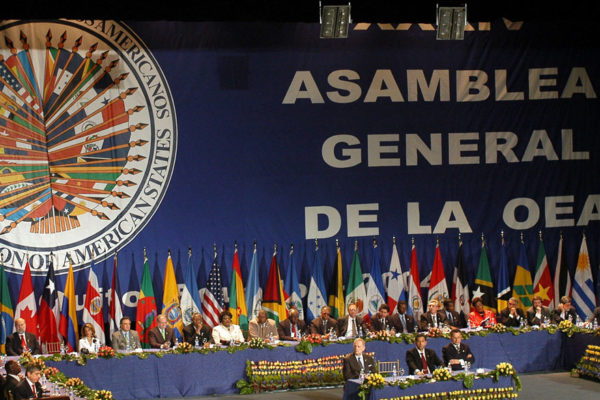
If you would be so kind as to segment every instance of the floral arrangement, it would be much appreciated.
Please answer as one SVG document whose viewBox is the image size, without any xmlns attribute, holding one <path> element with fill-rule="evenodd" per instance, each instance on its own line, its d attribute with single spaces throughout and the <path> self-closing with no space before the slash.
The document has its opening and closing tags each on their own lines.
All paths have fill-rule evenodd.
<svg viewBox="0 0 600 400">
<path fill-rule="evenodd" d="M 310 342 L 312 344 L 320 344 L 322 343 L 322 339 L 321 335 L 317 334 L 311 334 L 302 339 L 303 342 L 305 340 Z"/>
<path fill-rule="evenodd" d="M 385 381 L 385 380 L 381 374 L 377 373 L 373 373 L 366 376 L 362 385 L 367 389 L 375 388 L 376 389 L 380 389 L 384 387 Z"/>
<path fill-rule="evenodd" d="M 573 325 L 572 321 L 568 320 L 563 320 L 559 323 L 558 327 L 561 331 L 565 331 L 573 328 L 574 325 Z"/>
<path fill-rule="evenodd" d="M 574 371 L 576 373 L 581 377 L 591 378 L 600 381 L 600 346 L 588 345 L 585 352 L 583 356 L 577 365 Z"/>
<path fill-rule="evenodd" d="M 113 348 L 109 346 L 103 346 L 101 347 L 100 347 L 97 353 L 98 356 L 106 359 L 110 359 L 110 358 L 114 357 L 115 353 Z"/>
<path fill-rule="evenodd" d="M 516 372 L 514 368 L 510 363 L 506 362 L 502 362 L 496 365 L 496 370 L 499 374 L 500 375 L 505 376 L 509 376 L 516 375 Z"/>
<path fill-rule="evenodd" d="M 39 367 L 42 372 L 46 367 L 45 363 L 41 358 L 37 358 L 32 355 L 28 352 L 23 352 L 19 360 L 19 363 L 25 368 L 30 365 Z"/>
<path fill-rule="evenodd" d="M 504 333 L 507 331 L 507 327 L 504 325 L 500 323 L 499 323 L 492 326 L 491 330 L 497 333 Z"/>
<path fill-rule="evenodd" d="M 59 371 L 57 368 L 53 367 L 46 367 L 46 368 L 42 370 L 42 372 L 46 378 L 50 378 L 56 375 Z"/>
<path fill-rule="evenodd" d="M 443 331 L 440 329 L 435 327 L 431 327 L 433 328 L 430 328 L 427 334 L 427 336 L 435 338 L 439 337 L 443 337 L 444 335 Z"/>
<path fill-rule="evenodd" d="M 71 388 L 78 387 L 84 385 L 83 381 L 79 378 L 75 377 L 67 379 L 64 385 Z"/>
<path fill-rule="evenodd" d="M 440 393 L 426 393 L 418 395 L 404 396 L 395 397 L 394 400 L 425 400 L 429 399 L 436 400 L 441 398 L 449 400 L 468 399 L 486 400 L 505 399 L 518 398 L 518 393 L 514 392 L 514 388 L 510 387 L 511 388 L 491 388 L 467 390 L 463 390 Z"/>
<path fill-rule="evenodd" d="M 190 353 L 194 350 L 193 345 L 187 342 L 179 342 L 174 349 L 175 352 L 181 354 L 185 354 Z"/>
<path fill-rule="evenodd" d="M 256 337 L 257 338 L 253 338 L 249 341 L 248 346 L 253 349 L 261 349 L 265 347 L 265 342 L 263 339 Z"/>
<path fill-rule="evenodd" d="M 382 330 L 380 331 L 374 332 L 373 337 L 374 339 L 383 341 L 387 341 L 389 342 L 392 335 L 391 335 L 389 331 Z"/>
<path fill-rule="evenodd" d="M 434 370 L 432 374 L 432 378 L 437 381 L 444 381 L 449 380 L 453 377 L 449 369 L 445 368 L 438 368 Z"/>
<path fill-rule="evenodd" d="M 98 390 L 100 391 L 96 391 L 94 394 L 93 400 L 113 400 L 112 392 L 107 390 Z"/>
</svg>

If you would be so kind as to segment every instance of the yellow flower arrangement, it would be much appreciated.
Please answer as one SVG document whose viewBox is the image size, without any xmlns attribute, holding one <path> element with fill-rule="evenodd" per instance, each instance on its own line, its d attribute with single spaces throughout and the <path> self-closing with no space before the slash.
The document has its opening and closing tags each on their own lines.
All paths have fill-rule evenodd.
<svg viewBox="0 0 600 400">
<path fill-rule="evenodd" d="M 447 368 L 439 368 L 434 370 L 431 377 L 437 381 L 445 381 L 451 379 L 452 376 L 450 372 Z"/>
</svg>

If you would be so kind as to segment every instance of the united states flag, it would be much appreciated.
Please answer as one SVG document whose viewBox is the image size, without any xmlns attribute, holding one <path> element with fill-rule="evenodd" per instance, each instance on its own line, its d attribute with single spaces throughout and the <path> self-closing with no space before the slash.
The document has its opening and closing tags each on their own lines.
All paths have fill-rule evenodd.
<svg viewBox="0 0 600 400">
<path fill-rule="evenodd" d="M 216 252 L 214 259 L 209 275 L 206 289 L 202 298 L 202 311 L 205 323 L 211 327 L 217 326 L 219 323 L 219 314 L 222 312 L 224 304 L 223 295 L 223 290 L 220 266 L 219 268 Z"/>
</svg>

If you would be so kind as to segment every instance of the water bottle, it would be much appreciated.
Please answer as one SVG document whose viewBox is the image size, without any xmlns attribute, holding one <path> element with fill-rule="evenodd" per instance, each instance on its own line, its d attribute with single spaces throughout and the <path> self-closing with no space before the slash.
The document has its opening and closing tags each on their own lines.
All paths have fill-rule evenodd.
<svg viewBox="0 0 600 400">
<path fill-rule="evenodd" d="M 274 339 L 273 334 L 271 331 L 269 334 L 269 342 L 272 343 L 273 343 Z"/>
<path fill-rule="evenodd" d="M 471 330 L 471 322 L 469 318 L 467 321 L 467 329 L 470 330 Z"/>
<path fill-rule="evenodd" d="M 358 331 L 359 337 L 363 337 L 363 331 L 362 327 L 363 326 L 359 327 L 359 333 Z"/>
<path fill-rule="evenodd" d="M 523 329 L 525 325 L 525 323 L 524 319 L 521 318 L 520 323 L 520 329 Z"/>
<path fill-rule="evenodd" d="M 580 327 L 582 325 L 582 321 L 579 315 L 577 315 L 576 320 L 576 326 Z"/>
<path fill-rule="evenodd" d="M 396 381 L 397 379 L 397 368 L 395 364 L 393 366 L 392 375 L 393 381 Z"/>
<path fill-rule="evenodd" d="M 594 318 L 593 321 L 593 330 L 599 329 L 598 328 L 598 322 L 597 318 Z"/>
<path fill-rule="evenodd" d="M 197 336 L 195 338 L 194 346 L 195 348 L 199 348 L 199 340 Z"/>
<path fill-rule="evenodd" d="M 364 369 L 362 368 L 361 367 L 359 378 L 362 381 L 364 381 L 365 375 Z"/>
</svg>

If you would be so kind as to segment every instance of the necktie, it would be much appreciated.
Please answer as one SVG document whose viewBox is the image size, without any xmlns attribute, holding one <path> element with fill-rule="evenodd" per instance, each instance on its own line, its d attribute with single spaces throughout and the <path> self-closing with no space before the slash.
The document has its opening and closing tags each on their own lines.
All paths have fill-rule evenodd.
<svg viewBox="0 0 600 400">
<path fill-rule="evenodd" d="M 406 324 L 405 315 L 403 314 L 401 314 L 400 317 L 403 329 L 403 332 L 407 332 L 407 328 Z"/>
<path fill-rule="evenodd" d="M 352 321 L 352 336 L 355 337 L 357 336 L 357 332 L 356 319 L 353 318 Z M 362 356 L 361 359 L 362 361 Z"/>
<path fill-rule="evenodd" d="M 129 332 L 127 332 L 129 331 L 125 332 L 125 340 L 127 345 L 131 344 L 130 343 Z"/>
<path fill-rule="evenodd" d="M 32 389 L 33 396 L 34 398 L 37 397 L 36 394 L 35 384 L 33 384 L 31 385 Z"/>
<path fill-rule="evenodd" d="M 382 320 L 382 325 L 383 329 L 386 329 L 387 327 L 386 320 L 384 317 Z"/>
<path fill-rule="evenodd" d="M 362 369 L 364 370 L 364 364 L 362 356 L 357 356 L 357 358 Z"/>
<path fill-rule="evenodd" d="M 28 348 L 26 343 L 25 336 L 24 334 L 19 335 L 21 336 L 21 342 L 23 351 L 28 351 Z"/>
<path fill-rule="evenodd" d="M 422 372 L 423 371 L 425 373 L 429 373 L 429 370 L 425 355 L 424 356 L 424 352 L 420 352 L 422 362 L 423 366 Z"/>
<path fill-rule="evenodd" d="M 292 335 L 293 337 L 297 337 L 297 332 L 296 325 L 294 324 L 292 324 Z"/>
<path fill-rule="evenodd" d="M 454 346 L 457 352 L 460 352 L 460 346 L 456 344 Z"/>
<path fill-rule="evenodd" d="M 432 314 L 432 318 L 433 326 L 436 327 L 437 327 L 437 322 L 436 315 L 434 314 Z"/>
<path fill-rule="evenodd" d="M 452 313 L 448 312 L 448 318 L 450 322 L 450 325 L 453 325 L 454 324 L 453 317 Z"/>
<path fill-rule="evenodd" d="M 327 320 L 324 319 L 323 322 L 323 334 L 327 334 L 327 328 L 326 330 L 327 324 Z"/>
<path fill-rule="evenodd" d="M 161 329 L 161 333 L 164 341 L 165 337 L 166 339 L 165 334 L 165 330 L 163 329 Z"/>
</svg>

